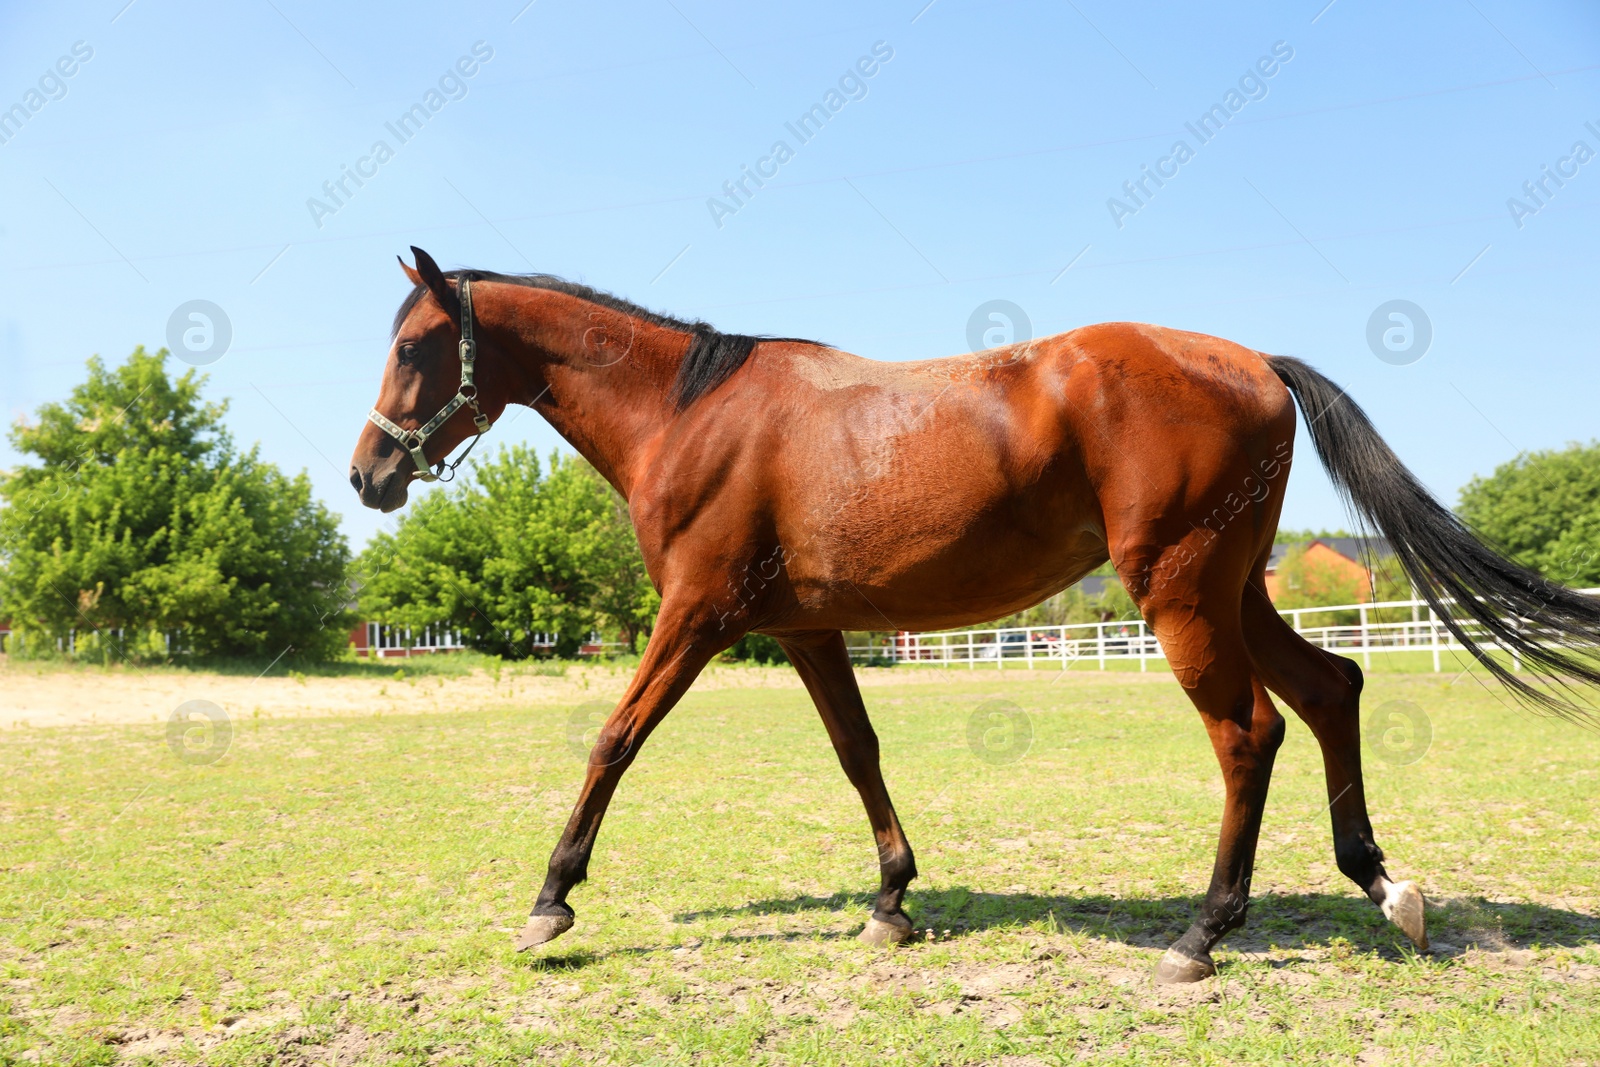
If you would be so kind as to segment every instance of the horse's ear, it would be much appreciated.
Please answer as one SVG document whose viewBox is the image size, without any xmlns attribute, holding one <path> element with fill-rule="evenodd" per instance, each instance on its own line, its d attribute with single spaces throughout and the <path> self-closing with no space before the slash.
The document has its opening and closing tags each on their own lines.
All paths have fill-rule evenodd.
<svg viewBox="0 0 1600 1067">
<path fill-rule="evenodd" d="M 411 266 L 405 263 L 403 259 L 397 256 L 397 260 L 402 270 L 414 287 L 423 285 L 423 281 L 421 275 Z"/>
<path fill-rule="evenodd" d="M 420 278 L 422 284 L 426 285 L 440 306 L 453 318 L 459 318 L 459 304 L 456 292 L 432 257 L 422 249 L 412 245 L 411 249 L 416 259 L 416 271 Z"/>
</svg>

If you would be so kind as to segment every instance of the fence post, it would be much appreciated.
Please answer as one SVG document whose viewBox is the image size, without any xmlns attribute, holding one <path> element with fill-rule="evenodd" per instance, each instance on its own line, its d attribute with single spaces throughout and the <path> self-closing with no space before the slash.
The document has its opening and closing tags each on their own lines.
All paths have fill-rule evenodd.
<svg viewBox="0 0 1600 1067">
<path fill-rule="evenodd" d="M 1371 670 L 1370 632 L 1368 622 L 1368 609 L 1364 603 L 1359 610 L 1359 614 L 1364 666 L 1367 670 Z"/>
<path fill-rule="evenodd" d="M 1139 624 L 1139 647 L 1140 669 L 1142 674 L 1148 671 L 1148 645 L 1145 632 L 1146 624 L 1142 619 Z"/>
<path fill-rule="evenodd" d="M 1103 672 L 1106 668 L 1105 625 L 1104 621 L 1097 624 L 1097 652 L 1099 665 L 1099 669 Z"/>
<path fill-rule="evenodd" d="M 1430 604 L 1428 611 L 1430 635 L 1430 642 L 1432 649 L 1433 669 L 1436 674 L 1441 672 L 1441 662 L 1438 629 L 1436 622 L 1436 614 Z"/>
</svg>

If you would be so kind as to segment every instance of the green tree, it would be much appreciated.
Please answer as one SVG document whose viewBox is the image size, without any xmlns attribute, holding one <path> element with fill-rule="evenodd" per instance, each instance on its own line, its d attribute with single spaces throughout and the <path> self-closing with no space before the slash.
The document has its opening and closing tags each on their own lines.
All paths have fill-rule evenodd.
<svg viewBox="0 0 1600 1067">
<path fill-rule="evenodd" d="M 1281 610 L 1355 604 L 1364 599 L 1365 581 L 1360 572 L 1330 559 L 1312 555 L 1308 551 L 1309 545 L 1299 544 L 1289 549 L 1277 566 L 1278 592 L 1274 606 Z M 1320 614 L 1314 625 L 1343 625 L 1355 621 L 1359 616 L 1359 611 Z"/>
<path fill-rule="evenodd" d="M 748 661 L 763 665 L 774 664 L 787 664 L 789 660 L 782 647 L 774 637 L 751 632 L 744 635 L 725 653 L 723 658 L 737 662 Z"/>
<path fill-rule="evenodd" d="M 1564 449 L 1526 454 L 1497 468 L 1489 478 L 1474 478 L 1462 491 L 1458 513 L 1464 520 L 1508 552 L 1512 558 L 1552 579 L 1574 587 L 1600 586 L 1600 440 L 1585 446 L 1573 444 Z"/>
<path fill-rule="evenodd" d="M 1050 626 L 1133 620 L 1141 618 L 1138 610 L 1109 563 L 1093 572 L 1095 576 L 1110 577 L 1099 594 L 1090 596 L 1080 584 L 1075 584 L 1030 608 L 997 621 L 995 625 L 1003 627 Z"/>
<path fill-rule="evenodd" d="M 19 632 L 46 639 L 33 647 L 50 647 L 73 631 L 80 655 L 155 657 L 166 652 L 165 635 L 176 635 L 183 650 L 208 655 L 279 655 L 292 647 L 300 656 L 333 656 L 347 644 L 344 581 L 350 554 L 332 513 L 313 499 L 306 474 L 290 478 L 260 459 L 257 449 L 237 453 L 221 422 L 227 405 L 200 399 L 201 378 L 192 369 L 174 381 L 166 372 L 164 350 L 152 355 L 138 348 L 122 366 L 108 370 L 97 356 L 88 362 L 88 378 L 65 402 L 43 405 L 34 424 L 19 423 L 9 434 L 14 446 L 40 463 L 0 473 L 0 598 Z"/>
<path fill-rule="evenodd" d="M 405 514 L 395 532 L 378 534 L 361 558 L 362 608 L 369 619 L 415 628 L 442 623 L 459 630 L 473 647 L 515 658 L 530 656 L 535 634 L 558 634 L 558 652 L 571 654 L 588 631 L 610 627 L 633 647 L 650 625 L 660 601 L 647 577 L 624 502 L 584 460 L 552 453 L 547 476 L 536 452 L 524 445 L 502 447 L 488 460 L 472 464 L 472 480 L 453 490 L 431 494 Z"/>
<path fill-rule="evenodd" d="M 1280 527 L 1275 533 L 1274 544 L 1291 544 L 1319 539 L 1338 538 L 1347 538 L 1353 536 L 1347 531 L 1342 529 L 1330 531 L 1325 529 L 1319 530 L 1306 529 L 1300 530 Z"/>
<path fill-rule="evenodd" d="M 594 530 L 592 551 L 586 568 L 592 588 L 590 602 L 601 624 L 616 630 L 631 652 L 638 652 L 638 638 L 649 633 L 660 605 L 660 598 L 646 572 L 626 502 L 591 465 L 581 459 L 567 464 L 574 476 L 588 479 L 590 492 L 602 498 L 606 506 Z"/>
</svg>

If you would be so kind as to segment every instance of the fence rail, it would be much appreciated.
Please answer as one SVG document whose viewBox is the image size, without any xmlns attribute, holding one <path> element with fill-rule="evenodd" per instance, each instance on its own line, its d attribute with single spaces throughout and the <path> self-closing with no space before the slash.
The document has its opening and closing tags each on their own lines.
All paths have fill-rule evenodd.
<svg viewBox="0 0 1600 1067">
<path fill-rule="evenodd" d="M 1043 667 L 1066 667 L 1093 661 L 1103 670 L 1109 662 L 1138 660 L 1141 670 L 1148 670 L 1150 661 L 1165 659 L 1159 641 L 1142 620 L 920 633 L 904 632 L 870 639 L 849 649 L 853 660 L 866 663 L 883 662 L 976 668 L 991 665 L 1000 670 L 1008 662 Z M 1443 670 L 1442 654 L 1466 651 L 1426 602 L 1421 599 L 1281 610 L 1280 614 L 1309 642 L 1327 650 L 1361 655 L 1368 667 L 1374 654 L 1431 653 L 1434 672 Z M 1322 615 L 1356 620 L 1317 626 L 1306 626 L 1306 618 Z M 1468 634 L 1480 634 L 1483 628 L 1470 621 L 1461 621 Z M 1600 596 L 1600 588 L 1578 591 Z"/>
</svg>

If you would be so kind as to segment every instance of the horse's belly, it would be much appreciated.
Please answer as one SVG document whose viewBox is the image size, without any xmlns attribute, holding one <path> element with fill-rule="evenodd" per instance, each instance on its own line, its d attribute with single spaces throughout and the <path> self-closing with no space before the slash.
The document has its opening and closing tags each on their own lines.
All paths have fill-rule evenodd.
<svg viewBox="0 0 1600 1067">
<path fill-rule="evenodd" d="M 998 382 L 962 381 L 941 389 L 933 398 L 887 390 L 864 394 L 843 418 L 814 418 L 786 439 L 781 466 L 790 493 L 778 517 L 786 570 L 802 616 L 820 626 L 859 629 L 911 628 L 985 621 L 1036 603 L 1092 569 L 1107 557 L 1099 505 L 1061 410 L 1042 396 L 1028 367 L 1017 366 L 1007 389 Z"/>
<path fill-rule="evenodd" d="M 1105 541 L 1094 500 L 1044 491 L 1013 495 L 989 487 L 947 486 L 875 487 L 870 500 L 847 501 L 807 531 L 805 539 L 785 551 L 786 570 L 801 613 L 820 626 L 845 629 L 922 629 L 981 623 L 1029 607 L 1079 579 L 1106 559 Z"/>
</svg>

